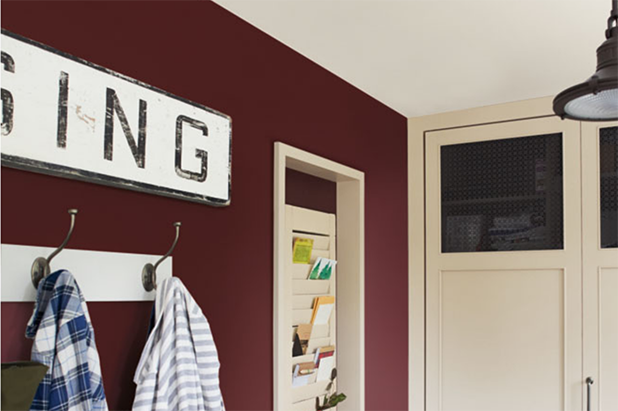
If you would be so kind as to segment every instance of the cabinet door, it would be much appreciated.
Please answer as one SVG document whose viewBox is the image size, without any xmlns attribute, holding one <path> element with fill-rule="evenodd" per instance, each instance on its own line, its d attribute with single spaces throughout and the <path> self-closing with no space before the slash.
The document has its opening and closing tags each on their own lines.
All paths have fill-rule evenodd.
<svg viewBox="0 0 618 411">
<path fill-rule="evenodd" d="M 583 230 L 584 304 L 584 376 L 592 378 L 594 382 L 591 388 L 591 410 L 600 411 L 618 410 L 618 123 L 582 123 Z"/>
<path fill-rule="evenodd" d="M 551 118 L 543 118 L 431 132 L 426 133 L 426 317 L 426 409 L 434 410 L 580 410 L 582 405 L 581 246 L 580 139 L 579 123 Z"/>
</svg>

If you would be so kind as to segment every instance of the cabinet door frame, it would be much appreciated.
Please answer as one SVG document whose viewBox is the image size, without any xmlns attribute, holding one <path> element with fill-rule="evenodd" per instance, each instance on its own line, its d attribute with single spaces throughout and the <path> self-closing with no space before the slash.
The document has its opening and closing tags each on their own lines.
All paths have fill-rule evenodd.
<svg viewBox="0 0 618 411">
<path fill-rule="evenodd" d="M 618 248 L 601 248 L 600 189 L 600 155 L 599 132 L 601 128 L 618 126 L 618 122 L 582 123 L 581 151 L 582 155 L 582 212 L 583 218 L 582 231 L 583 239 L 582 243 L 583 289 L 583 377 L 593 377 L 594 383 L 591 388 L 591 410 L 600 411 L 601 397 L 606 389 L 601 375 L 603 362 L 602 358 L 603 348 L 601 342 L 601 317 L 603 282 L 604 270 L 618 268 Z"/>
<path fill-rule="evenodd" d="M 413 118 L 408 120 L 408 235 L 409 287 L 408 292 L 409 300 L 409 334 L 408 367 L 409 371 L 408 388 L 409 409 L 415 411 L 425 410 L 425 286 L 425 134 L 431 131 L 459 128 L 473 125 L 490 124 L 511 121 L 525 120 L 534 118 L 555 117 L 552 108 L 553 96 L 523 101 Z"/>
<path fill-rule="evenodd" d="M 559 272 L 562 292 L 560 323 L 563 353 L 560 366 L 562 373 L 561 402 L 564 410 L 577 410 L 581 404 L 581 391 L 572 389 L 581 381 L 582 348 L 581 333 L 581 231 L 580 158 L 579 125 L 571 121 L 562 121 L 555 117 L 467 127 L 427 133 L 425 141 L 426 163 L 426 320 L 426 407 L 430 410 L 441 410 L 443 394 L 441 386 L 447 364 L 442 362 L 442 349 L 447 343 L 442 337 L 443 320 L 441 291 L 446 283 L 445 273 L 484 272 Z M 450 145 L 503 140 L 553 134 L 562 133 L 563 193 L 563 227 L 564 233 L 562 249 L 452 253 L 442 251 L 441 186 L 441 147 Z"/>
</svg>

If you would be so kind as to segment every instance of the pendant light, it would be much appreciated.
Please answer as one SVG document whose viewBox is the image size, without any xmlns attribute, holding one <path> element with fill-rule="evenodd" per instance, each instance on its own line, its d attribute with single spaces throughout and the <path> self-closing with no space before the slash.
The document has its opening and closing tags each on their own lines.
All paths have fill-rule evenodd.
<svg viewBox="0 0 618 411">
<path fill-rule="evenodd" d="M 612 8 L 605 33 L 606 39 L 597 49 L 597 71 L 586 81 L 566 89 L 556 96 L 553 102 L 553 111 L 562 118 L 587 121 L 605 121 L 618 120 L 618 27 L 618 0 L 612 0 Z"/>
</svg>

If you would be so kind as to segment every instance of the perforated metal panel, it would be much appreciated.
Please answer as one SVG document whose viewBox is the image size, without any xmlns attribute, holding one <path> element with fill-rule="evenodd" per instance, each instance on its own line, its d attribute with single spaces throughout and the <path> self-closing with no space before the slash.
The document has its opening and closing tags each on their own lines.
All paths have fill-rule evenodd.
<svg viewBox="0 0 618 411">
<path fill-rule="evenodd" d="M 609 127 L 600 129 L 600 197 L 601 231 L 601 248 L 618 248 L 618 127 Z"/>
<path fill-rule="evenodd" d="M 563 249 L 563 188 L 562 133 L 441 146 L 441 173 L 442 252 L 510 251 L 519 250 Z"/>
</svg>

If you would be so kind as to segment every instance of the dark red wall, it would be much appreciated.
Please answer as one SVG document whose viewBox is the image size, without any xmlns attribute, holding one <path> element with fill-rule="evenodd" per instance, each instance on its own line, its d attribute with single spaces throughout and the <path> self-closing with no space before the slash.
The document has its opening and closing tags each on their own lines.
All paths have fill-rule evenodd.
<svg viewBox="0 0 618 411">
<path fill-rule="evenodd" d="M 174 254 L 174 274 L 184 281 L 210 321 L 220 355 L 222 390 L 229 410 L 272 410 L 272 247 L 273 143 L 279 140 L 366 172 L 366 403 L 369 410 L 398 410 L 407 408 L 407 288 L 406 119 L 215 4 L 207 1 L 179 2 L 2 2 L 2 27 L 227 114 L 233 118 L 233 186 L 231 206 L 220 209 L 194 203 L 2 168 L 2 243 L 56 246 L 65 235 L 68 221 L 67 208 L 80 208 L 76 229 L 70 248 L 160 254 L 166 251 L 173 235 L 172 221 L 183 221 L 182 235 Z M 110 409 L 130 409 L 134 387 L 131 379 L 145 340 L 150 303 L 89 303 L 101 360 Z M 30 342 L 23 338 L 26 322 L 32 310 L 32 303 L 2 303 L 2 362 L 28 358 Z"/>
<path fill-rule="evenodd" d="M 285 203 L 291 205 L 329 213 L 336 214 L 336 183 L 319 178 L 290 169 L 286 169 L 286 187 L 285 192 L 286 196 Z"/>
</svg>

